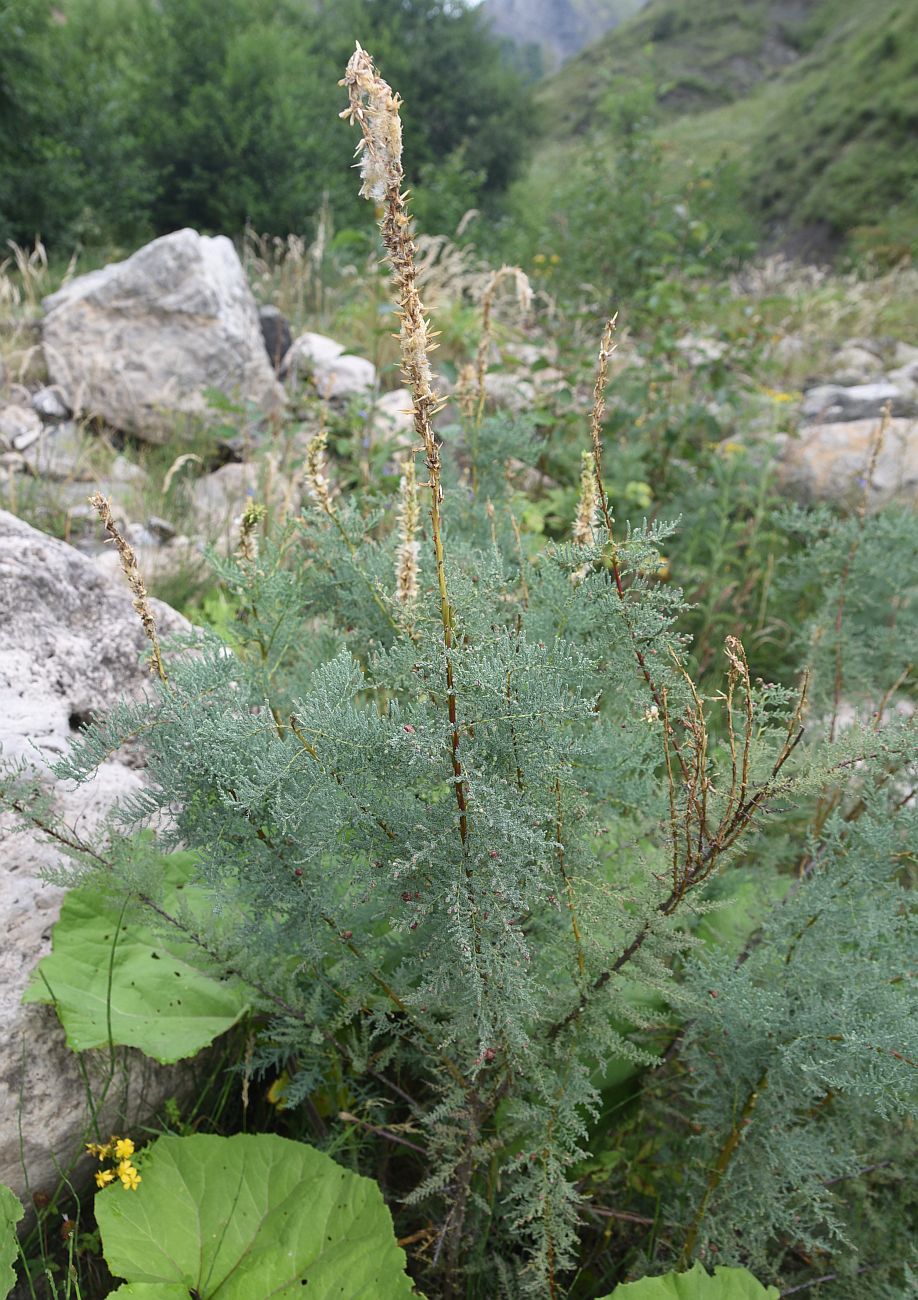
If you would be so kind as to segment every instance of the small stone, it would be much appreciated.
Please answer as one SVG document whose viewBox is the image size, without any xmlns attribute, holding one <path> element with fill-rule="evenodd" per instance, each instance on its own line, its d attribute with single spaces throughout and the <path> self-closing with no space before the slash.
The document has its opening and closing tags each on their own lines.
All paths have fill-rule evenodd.
<svg viewBox="0 0 918 1300">
<path fill-rule="evenodd" d="M 332 339 L 318 334 L 306 333 L 296 339 L 283 359 L 281 371 L 290 385 L 305 377 L 310 379 L 321 397 L 328 399 L 343 399 L 372 390 L 377 384 L 376 367 L 367 359 L 345 353 L 343 346 Z"/>
<path fill-rule="evenodd" d="M 58 425 L 41 427 L 39 438 L 30 443 L 24 455 L 31 472 L 37 476 L 56 480 L 67 481 L 94 482 L 96 476 L 88 462 L 86 441 L 74 422 L 70 421 Z"/>
<path fill-rule="evenodd" d="M 691 334 L 686 334 L 676 341 L 675 346 L 690 366 L 696 367 L 717 362 L 723 359 L 729 347 L 725 341 L 707 336 Z"/>
<path fill-rule="evenodd" d="M 3 450 L 23 452 L 40 437 L 42 430 L 41 420 L 37 413 L 29 407 L 10 403 L 0 406 L 0 446 Z"/>
<path fill-rule="evenodd" d="M 32 395 L 32 405 L 35 411 L 42 417 L 49 420 L 60 420 L 68 418 L 71 413 L 58 389 L 48 386 L 40 389 Z"/>
<path fill-rule="evenodd" d="M 887 381 L 894 384 L 907 399 L 918 401 L 918 356 L 914 360 L 907 362 L 887 374 Z"/>
<path fill-rule="evenodd" d="M 874 351 L 869 351 L 864 347 L 852 342 L 842 347 L 832 359 L 832 383 L 839 385 L 860 385 L 883 378 L 883 363 Z"/>
<path fill-rule="evenodd" d="M 264 491 L 268 491 L 272 508 L 282 512 L 299 504 L 293 484 L 278 473 L 276 464 L 266 457 L 263 464 L 231 462 L 195 481 L 192 496 L 197 522 L 205 541 L 220 545 L 225 550 L 235 546 L 238 536 L 238 521 L 247 503 L 255 499 L 264 501 Z"/>
<path fill-rule="evenodd" d="M 152 514 L 146 521 L 146 527 L 155 537 L 160 543 L 171 541 L 176 535 L 176 529 L 168 521 L 161 517 Z"/>
<path fill-rule="evenodd" d="M 373 434 L 378 439 L 391 439 L 397 448 L 406 449 L 412 445 L 416 439 L 413 414 L 412 395 L 408 389 L 397 389 L 379 396 L 373 405 L 369 419 Z"/>
<path fill-rule="evenodd" d="M 144 525 L 136 523 L 130 523 L 122 530 L 126 539 L 133 547 L 155 548 L 160 545 L 160 538 Z"/>
<path fill-rule="evenodd" d="M 534 404 L 536 390 L 534 384 L 528 379 L 504 372 L 488 372 L 485 379 L 485 388 L 488 399 L 496 406 L 517 413 L 527 410 Z"/>
<path fill-rule="evenodd" d="M 890 402 L 893 416 L 906 417 L 916 413 L 915 404 L 895 385 L 885 380 L 880 382 L 850 386 L 832 385 L 819 385 L 806 392 L 801 409 L 801 416 L 804 422 L 815 422 L 826 423 L 851 421 L 880 416 L 886 404 Z"/>
</svg>

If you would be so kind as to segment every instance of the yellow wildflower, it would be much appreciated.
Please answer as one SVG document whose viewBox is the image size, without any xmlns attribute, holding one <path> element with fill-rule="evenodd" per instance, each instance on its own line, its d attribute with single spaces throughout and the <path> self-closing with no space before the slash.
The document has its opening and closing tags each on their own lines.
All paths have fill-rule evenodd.
<svg viewBox="0 0 918 1300">
<path fill-rule="evenodd" d="M 104 1144 L 86 1143 L 86 1151 L 100 1160 L 108 1159 L 112 1153 L 112 1144 L 114 1138 L 108 1143 Z"/>
<path fill-rule="evenodd" d="M 794 400 L 794 394 L 772 389 L 768 387 L 763 387 L 761 391 L 766 396 L 770 398 L 775 402 L 784 403 Z"/>
<path fill-rule="evenodd" d="M 136 1169 L 129 1161 L 125 1160 L 118 1165 L 117 1173 L 125 1190 L 136 1190 L 141 1180 L 141 1178 Z"/>
<path fill-rule="evenodd" d="M 135 1153 L 135 1147 L 131 1139 L 125 1138 L 116 1140 L 114 1147 L 114 1157 L 120 1161 L 126 1161 Z"/>
<path fill-rule="evenodd" d="M 98 1187 L 102 1188 L 114 1181 L 115 1173 L 110 1169 L 96 1171 L 95 1180 Z"/>
<path fill-rule="evenodd" d="M 546 255 L 542 253 L 535 254 L 533 259 L 534 263 L 540 265 L 546 262 Z"/>
</svg>

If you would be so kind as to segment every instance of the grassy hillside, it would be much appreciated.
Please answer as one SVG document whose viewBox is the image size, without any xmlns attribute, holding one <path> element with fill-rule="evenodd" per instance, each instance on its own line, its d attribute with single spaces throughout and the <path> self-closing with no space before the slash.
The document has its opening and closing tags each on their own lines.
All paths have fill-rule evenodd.
<svg viewBox="0 0 918 1300">
<path fill-rule="evenodd" d="M 542 96 L 551 135 L 562 146 L 576 139 L 595 141 L 609 106 L 639 83 L 652 82 L 660 119 L 659 135 L 677 163 L 708 166 L 724 155 L 738 162 L 745 202 L 768 227 L 789 231 L 805 227 L 822 227 L 828 238 L 860 232 L 892 256 L 915 241 L 918 176 L 918 7 L 907 0 L 877 0 L 871 7 L 854 0 L 695 0 L 691 7 L 677 0 L 652 0 L 645 10 L 575 58 L 543 87 Z"/>
</svg>

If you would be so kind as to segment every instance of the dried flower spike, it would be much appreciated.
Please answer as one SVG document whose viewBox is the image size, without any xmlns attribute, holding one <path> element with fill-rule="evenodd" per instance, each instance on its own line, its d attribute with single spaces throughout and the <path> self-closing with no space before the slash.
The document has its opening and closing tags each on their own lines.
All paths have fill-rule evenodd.
<svg viewBox="0 0 918 1300">
<path fill-rule="evenodd" d="M 238 540 L 235 554 L 240 561 L 252 563 L 257 559 L 258 550 L 257 527 L 264 518 L 266 513 L 266 507 L 262 504 L 251 501 L 246 506 L 238 521 Z"/>
<path fill-rule="evenodd" d="M 331 514 L 331 502 L 326 463 L 327 432 L 323 429 L 313 436 L 307 447 L 306 454 L 305 482 L 308 495 L 326 514 Z"/>
<path fill-rule="evenodd" d="M 341 83 L 348 89 L 349 108 L 340 115 L 361 128 L 362 139 L 357 148 L 362 180 L 361 195 L 384 205 L 379 227 L 392 273 L 401 323 L 400 336 L 403 375 L 411 390 L 415 430 L 423 446 L 429 483 L 431 528 L 445 652 L 446 696 L 450 724 L 453 783 L 458 810 L 458 829 L 464 849 L 469 833 L 467 784 L 460 756 L 460 738 L 452 657 L 455 624 L 447 586 L 441 519 L 442 491 L 440 449 L 431 420 L 442 404 L 434 389 L 428 354 L 435 346 L 418 290 L 416 252 L 403 188 L 404 176 L 401 155 L 401 129 L 398 98 L 379 75 L 369 55 L 357 44 Z"/>
<path fill-rule="evenodd" d="M 579 546 L 589 546 L 595 542 L 595 529 L 598 505 L 595 470 L 595 457 L 592 451 L 582 451 L 581 456 L 581 485 L 577 512 L 572 531 L 572 541 Z"/>
<path fill-rule="evenodd" d="M 152 646 L 152 669 L 157 672 L 162 682 L 167 680 L 157 636 L 155 623 L 148 596 L 133 549 L 119 531 L 111 507 L 111 502 L 97 491 L 89 498 L 89 502 L 98 514 L 118 551 L 122 570 L 134 597 L 133 606 L 140 618 L 144 631 Z"/>
<path fill-rule="evenodd" d="M 407 456 L 403 464 L 403 471 L 400 483 L 400 498 L 398 511 L 399 543 L 396 553 L 396 596 L 400 604 L 408 609 L 418 597 L 418 582 L 420 546 L 417 536 L 420 520 L 420 514 L 414 460 L 412 456 Z"/>
<path fill-rule="evenodd" d="M 512 278 L 516 291 L 517 301 L 521 315 L 525 316 L 531 308 L 533 295 L 529 279 L 520 267 L 503 265 L 493 273 L 485 288 L 482 299 L 481 334 L 476 356 L 477 407 L 476 414 L 477 423 L 481 423 L 485 407 L 487 363 L 492 334 L 492 310 L 497 289 L 504 280 Z"/>
</svg>

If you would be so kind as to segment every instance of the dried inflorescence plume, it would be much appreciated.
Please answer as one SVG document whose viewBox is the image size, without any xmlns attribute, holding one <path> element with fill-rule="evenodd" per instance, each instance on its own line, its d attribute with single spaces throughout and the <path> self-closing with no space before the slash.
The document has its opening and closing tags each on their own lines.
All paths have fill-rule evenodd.
<svg viewBox="0 0 918 1300">
<path fill-rule="evenodd" d="M 588 546 L 594 544 L 598 505 L 594 452 L 584 450 L 581 454 L 581 475 L 580 494 L 577 511 L 572 531 L 572 541 L 579 546 Z"/>
<path fill-rule="evenodd" d="M 246 506 L 238 522 L 238 540 L 235 554 L 240 561 L 252 563 L 257 559 L 258 547 L 257 528 L 266 515 L 266 507 L 251 500 Z"/>
<path fill-rule="evenodd" d="M 605 392 L 608 376 L 608 358 L 614 350 L 613 338 L 617 316 L 607 320 L 603 331 L 598 358 L 590 425 L 590 433 L 599 508 L 602 512 L 611 540 L 612 536 L 612 521 L 602 477 L 602 424 L 605 412 Z"/>
<path fill-rule="evenodd" d="M 323 428 L 311 438 L 306 450 L 306 464 L 304 474 L 306 489 L 309 496 L 325 513 L 331 514 L 331 501 L 327 470 L 326 452 L 327 446 L 327 433 Z"/>
<path fill-rule="evenodd" d="M 400 483 L 400 497 L 398 513 L 399 542 L 396 554 L 396 595 L 400 604 L 408 609 L 417 598 L 418 590 L 420 544 L 417 538 L 420 521 L 420 515 L 414 459 L 408 455 L 403 464 L 403 471 Z"/>
<path fill-rule="evenodd" d="M 439 482 L 439 453 L 430 420 L 442 404 L 433 387 L 433 378 L 428 355 L 436 346 L 418 293 L 414 243 L 403 188 L 402 143 L 399 99 L 378 73 L 370 57 L 358 44 L 341 82 L 348 90 L 350 105 L 340 116 L 360 126 L 362 137 L 356 148 L 361 176 L 360 195 L 384 206 L 380 229 L 396 285 L 401 323 L 400 335 L 403 374 L 412 391 L 416 431 L 424 443 L 429 463 L 433 460 L 432 479 Z"/>
<path fill-rule="evenodd" d="M 466 424 L 471 424 L 475 414 L 477 385 L 475 366 L 471 363 L 466 363 L 459 370 L 454 390 L 454 397 L 464 420 Z"/>
<path fill-rule="evenodd" d="M 134 597 L 133 606 L 140 618 L 144 631 L 152 646 L 152 669 L 156 671 L 162 681 L 166 683 L 167 679 L 156 631 L 156 627 L 147 592 L 137 562 L 135 552 L 119 531 L 111 507 L 111 502 L 97 491 L 88 500 L 95 509 L 118 551 L 122 570 Z"/>
<path fill-rule="evenodd" d="M 528 278 L 520 267 L 504 265 L 493 273 L 483 293 L 482 304 L 481 334 L 476 357 L 476 376 L 478 396 L 476 418 L 479 424 L 483 416 L 486 398 L 485 384 L 492 331 L 492 314 L 494 301 L 497 290 L 503 281 L 512 278 L 516 291 L 517 301 L 521 315 L 525 316 L 531 308 L 533 296 L 532 289 Z"/>
<path fill-rule="evenodd" d="M 460 728 L 458 723 L 452 654 L 454 635 L 454 617 L 447 586 L 441 519 L 442 490 L 440 448 L 430 421 L 443 404 L 435 391 L 428 354 L 435 346 L 418 290 L 414 244 L 403 186 L 399 99 L 379 75 L 369 55 L 357 44 L 341 83 L 348 89 L 349 106 L 340 116 L 360 126 L 362 139 L 357 148 L 362 181 L 360 195 L 384 205 L 379 227 L 393 275 L 401 323 L 400 336 L 403 376 L 411 389 L 415 429 L 424 448 L 430 494 L 431 527 L 445 651 L 446 691 L 451 737 L 451 755 L 460 838 L 465 849 L 469 831 L 466 780 L 460 756 Z"/>
</svg>

